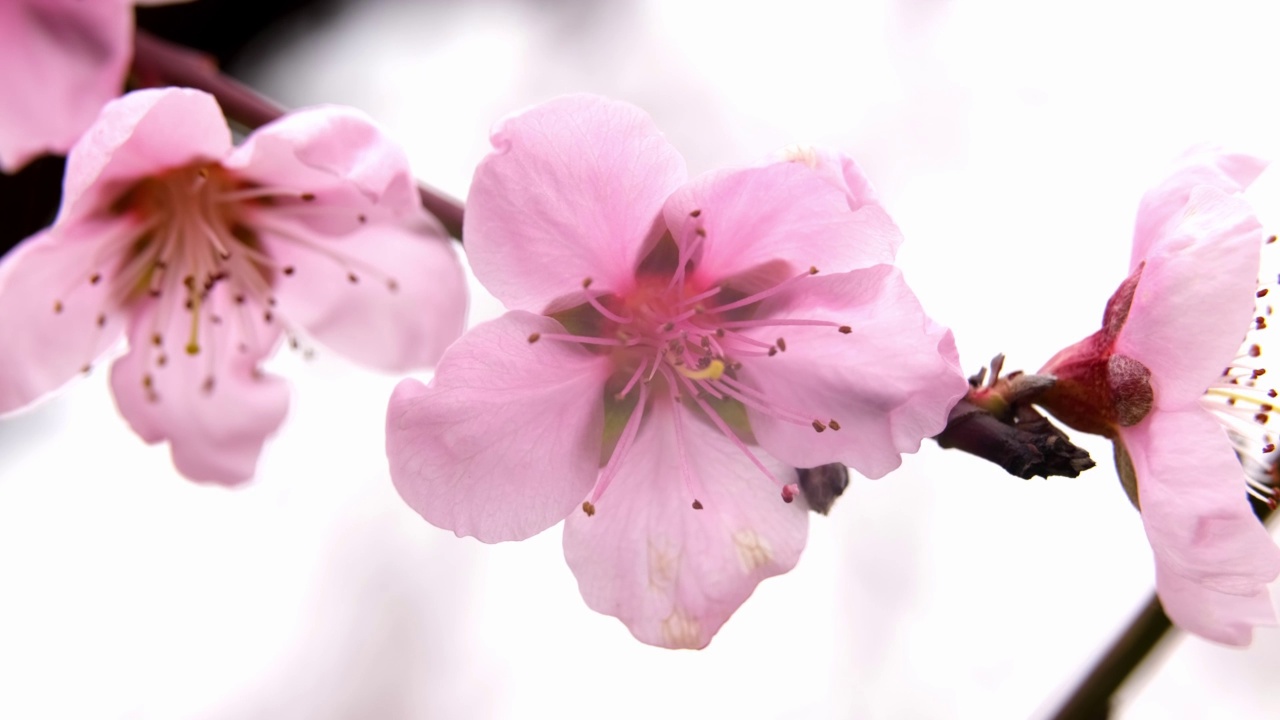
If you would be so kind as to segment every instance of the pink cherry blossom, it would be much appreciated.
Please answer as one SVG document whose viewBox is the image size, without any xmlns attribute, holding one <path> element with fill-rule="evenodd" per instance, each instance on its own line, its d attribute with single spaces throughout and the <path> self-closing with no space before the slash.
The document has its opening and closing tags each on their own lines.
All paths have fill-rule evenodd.
<svg viewBox="0 0 1280 720">
<path fill-rule="evenodd" d="M 0 171 L 13 172 L 44 152 L 65 153 L 93 121 L 105 103 L 120 93 L 132 54 L 133 6 L 170 4 L 184 0 L 7 0 L 0 4 L 0 108 Z"/>
<path fill-rule="evenodd" d="M 62 208 L 54 226 L 24 241 L 0 263 L 0 325 L 7 335 L 0 347 L 0 414 L 29 405 L 89 367 L 126 336 L 129 351 L 112 364 L 111 384 L 121 413 L 146 442 L 169 441 L 176 468 L 191 479 L 230 484 L 250 478 L 265 438 L 283 422 L 289 397 L 283 381 L 258 367 L 283 342 L 311 338 L 357 361 L 388 371 L 404 371 L 432 364 L 461 332 L 466 299 L 460 266 L 442 231 L 421 211 L 406 158 L 364 115 L 349 109 L 326 107 L 298 111 L 258 130 L 237 147 L 214 97 L 198 91 L 171 88 L 134 92 L 110 103 L 69 155 Z"/>
<path fill-rule="evenodd" d="M 639 640 L 667 647 L 702 648 L 761 580 L 793 568 L 807 538 L 804 498 L 796 499 L 796 468 L 843 462 L 868 477 L 882 477 L 945 425 L 948 410 L 966 390 L 950 332 L 931 322 L 891 262 L 901 236 L 853 163 L 828 154 L 796 153 L 791 160 L 687 178 L 683 160 L 643 112 L 627 104 L 590 96 L 570 96 L 539 105 L 502 123 L 491 136 L 494 150 L 477 169 L 468 201 L 465 243 L 477 278 L 511 311 L 466 333 L 444 356 L 430 385 L 406 379 L 389 402 L 387 447 L 393 480 L 404 500 L 432 524 L 488 542 L 525 539 L 565 519 L 564 550 L 588 606 L 621 619 Z"/>
<path fill-rule="evenodd" d="M 1189 154 L 1171 176 L 1144 196 L 1139 209 L 1129 276 L 1110 300 L 1101 331 L 1055 355 L 1041 372 L 1060 379 L 1043 404 L 1070 425 L 1114 438 L 1122 476 L 1131 476 L 1137 487 L 1130 488 L 1154 552 L 1158 593 L 1168 615 L 1180 627 L 1223 644 L 1244 645 L 1249 643 L 1253 626 L 1276 622 L 1266 585 L 1280 574 L 1280 551 L 1247 503 L 1245 474 L 1224 428 L 1206 408 L 1205 390 L 1220 383 L 1224 367 L 1232 367 L 1246 330 L 1252 325 L 1262 237 L 1259 223 L 1247 202 L 1238 195 L 1261 173 L 1266 163 L 1249 156 L 1203 151 Z"/>
</svg>

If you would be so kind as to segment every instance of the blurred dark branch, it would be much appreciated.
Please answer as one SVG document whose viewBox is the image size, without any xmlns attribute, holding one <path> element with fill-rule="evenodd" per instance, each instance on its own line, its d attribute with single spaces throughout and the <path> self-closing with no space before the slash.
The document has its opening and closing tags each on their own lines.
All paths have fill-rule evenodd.
<svg viewBox="0 0 1280 720">
<path fill-rule="evenodd" d="M 211 56 L 171 43 L 139 30 L 136 35 L 132 79 L 143 88 L 173 85 L 194 88 L 208 92 L 216 98 L 227 117 L 249 129 L 255 129 L 280 118 L 286 110 L 246 85 L 222 73 Z M 464 209 L 459 201 L 427 185 L 419 183 L 419 193 L 423 207 L 438 219 L 452 237 L 461 240 Z"/>
<path fill-rule="evenodd" d="M 1111 714 L 1112 697 L 1120 687 L 1155 648 L 1172 628 L 1171 622 L 1164 612 L 1156 595 L 1152 594 L 1141 611 L 1106 651 L 1055 714 L 1052 720 L 1092 720 L 1109 718 Z"/>
</svg>

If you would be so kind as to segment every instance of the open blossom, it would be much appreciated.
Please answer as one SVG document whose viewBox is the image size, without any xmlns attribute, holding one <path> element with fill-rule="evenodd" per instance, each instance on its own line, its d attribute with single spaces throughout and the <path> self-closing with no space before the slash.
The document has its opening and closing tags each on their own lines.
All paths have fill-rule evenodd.
<svg viewBox="0 0 1280 720">
<path fill-rule="evenodd" d="M 250 478 L 265 438 L 281 424 L 289 404 L 286 385 L 258 367 L 286 339 L 312 338 L 361 363 L 395 372 L 431 365 L 461 332 L 465 307 L 464 283 L 458 261 L 440 230 L 420 209 L 405 155 L 363 115 L 351 109 L 325 107 L 299 111 L 254 132 L 237 148 L 215 99 L 200 91 L 171 88 L 136 92 L 111 102 L 69 155 L 62 208 L 54 226 L 24 241 L 0 263 L 0 414 L 24 407 L 86 370 L 126 335 L 129 351 L 113 363 L 110 380 L 120 412 L 147 442 L 169 441 L 177 470 L 193 479 L 232 484 Z"/>
<path fill-rule="evenodd" d="M 477 276 L 511 311 L 466 333 L 444 356 L 430 385 L 404 380 L 389 401 L 387 450 L 393 479 L 404 500 L 432 524 L 488 542 L 525 539 L 564 520 L 564 552 L 589 607 L 620 618 L 640 641 L 670 647 L 702 648 L 761 580 L 793 568 L 806 540 L 808 520 L 795 469 L 841 462 L 870 477 L 881 477 L 945 425 L 948 410 L 965 390 L 951 333 L 929 320 L 891 262 L 901 236 L 851 161 L 812 152 L 758 167 L 720 171 L 688 180 L 683 159 L 640 110 L 622 102 L 572 95 L 537 106 L 502 123 L 491 136 L 494 150 L 477 168 L 467 205 L 465 246 Z"/>
<path fill-rule="evenodd" d="M 5 0 L 0 3 L 0 109 L 0 171 L 13 172 L 44 152 L 65 153 L 91 124 L 105 103 L 120 93 L 132 52 L 133 6 L 170 4 L 187 0 Z"/>
<path fill-rule="evenodd" d="M 1118 469 L 1141 516 L 1155 555 L 1157 591 L 1168 616 L 1180 627 L 1221 643 L 1248 644 L 1254 625 L 1275 623 L 1274 613 L 1265 584 L 1280 575 L 1280 551 L 1252 511 L 1246 497 L 1245 474 L 1226 431 L 1209 408 L 1229 408 L 1219 402 L 1224 393 L 1231 404 L 1248 397 L 1249 387 L 1263 372 L 1249 371 L 1240 382 L 1234 361 L 1246 332 L 1253 325 L 1262 233 L 1251 208 L 1239 195 L 1260 173 L 1266 164 L 1252 157 L 1205 151 L 1188 155 L 1174 174 L 1145 195 L 1139 209 L 1129 275 L 1107 304 L 1101 331 L 1055 355 L 1041 372 L 1059 380 L 1041 404 L 1076 429 L 1106 435 L 1115 441 Z M 1256 417 L 1265 423 L 1267 406 Z"/>
</svg>

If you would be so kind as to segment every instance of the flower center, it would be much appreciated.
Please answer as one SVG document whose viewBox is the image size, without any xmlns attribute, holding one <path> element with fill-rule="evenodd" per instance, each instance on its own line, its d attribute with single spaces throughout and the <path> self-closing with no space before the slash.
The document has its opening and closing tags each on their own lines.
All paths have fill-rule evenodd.
<svg viewBox="0 0 1280 720">
<path fill-rule="evenodd" d="M 751 450 L 755 442 L 745 409 L 765 414 L 821 432 L 841 429 L 838 420 L 827 418 L 820 419 L 779 402 L 786 394 L 764 392 L 738 378 L 744 363 L 761 362 L 788 350 L 784 329 L 799 326 L 826 326 L 847 335 L 853 329 L 832 321 L 770 316 L 761 304 L 819 272 L 816 267 L 797 274 L 782 263 L 727 282 L 711 282 L 697 272 L 690 247 L 678 247 L 668 234 L 641 267 L 631 288 L 619 293 L 593 293 L 591 278 L 582 280 L 582 303 L 553 316 L 570 332 L 561 335 L 533 334 L 530 343 L 544 339 L 579 343 L 608 356 L 614 370 L 605 388 L 606 422 L 602 468 L 594 490 L 582 508 L 588 515 L 595 514 L 594 505 L 612 480 L 636 436 L 651 393 L 665 393 L 675 402 L 674 425 L 682 472 L 694 509 L 702 509 L 701 493 L 686 460 L 685 421 L 708 422 L 733 443 L 767 477 L 780 487 L 783 500 L 790 503 L 799 491 L 795 478 L 778 479 Z M 777 337 L 771 341 L 761 340 L 759 328 L 777 328 Z"/>
<path fill-rule="evenodd" d="M 1200 402 L 1222 423 L 1234 445 L 1245 472 L 1248 493 L 1258 501 L 1275 510 L 1280 494 L 1280 478 L 1277 474 L 1277 434 L 1274 425 L 1279 396 L 1274 377 L 1267 374 L 1263 347 L 1271 342 L 1271 334 L 1276 331 L 1269 325 L 1274 311 L 1270 301 L 1277 284 L 1260 281 L 1256 296 L 1255 317 L 1238 356 L 1224 371 L 1220 379 L 1208 388 Z M 1270 236 L 1265 247 L 1264 258 L 1276 247 L 1276 236 Z"/>
<path fill-rule="evenodd" d="M 162 369 L 170 362 L 170 352 L 205 357 L 209 369 L 202 383 L 206 393 L 215 388 L 213 355 L 228 349 L 210 347 L 220 338 L 237 338 L 237 347 L 228 350 L 241 353 L 273 343 L 279 331 L 287 332 L 293 349 L 301 346 L 296 336 L 276 313 L 275 287 L 282 279 L 295 276 L 297 269 L 273 258 L 262 238 L 301 247 L 335 262 L 344 272 L 347 284 L 357 284 L 363 275 L 372 275 L 393 292 L 399 287 L 394 279 L 317 241 L 299 221 L 319 215 L 355 215 L 349 208 L 323 206 L 312 193 L 248 182 L 215 163 L 197 163 L 143 179 L 127 189 L 108 209 L 87 271 L 89 285 L 108 283 L 110 298 L 97 319 L 99 329 L 107 325 L 107 313 L 120 310 L 133 315 L 148 303 L 154 304 L 148 333 L 149 366 Z M 75 288 L 66 288 L 53 302 L 54 313 L 63 312 L 63 297 L 73 296 Z M 140 379 L 154 402 L 153 379 L 149 372 Z M 227 322 L 236 324 L 235 332 L 218 332 L 213 328 Z M 170 337 L 175 326 L 183 328 L 179 337 Z M 356 214 L 354 225 L 365 222 L 365 216 Z M 179 324 L 175 312 L 187 316 Z"/>
</svg>

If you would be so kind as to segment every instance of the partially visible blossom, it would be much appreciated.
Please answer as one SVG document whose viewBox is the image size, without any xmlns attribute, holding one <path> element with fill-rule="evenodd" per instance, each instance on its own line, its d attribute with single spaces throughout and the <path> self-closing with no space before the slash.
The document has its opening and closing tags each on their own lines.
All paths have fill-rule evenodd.
<svg viewBox="0 0 1280 720">
<path fill-rule="evenodd" d="M 171 89 L 138 91 L 110 103 L 69 155 L 62 207 L 54 226 L 24 241 L 0 263 L 0 414 L 25 407 L 89 368 L 126 335 L 129 351 L 113 363 L 110 380 L 120 412 L 147 442 L 169 441 L 177 470 L 192 479 L 230 484 L 250 478 L 265 438 L 282 423 L 289 395 L 283 381 L 258 367 L 285 339 L 294 344 L 313 339 L 357 361 L 384 370 L 401 372 L 431 365 L 462 329 L 465 299 L 461 268 L 441 229 L 420 209 L 406 158 L 362 113 L 334 106 L 299 111 L 257 130 L 238 148 L 214 98 L 197 90 Z"/>
<path fill-rule="evenodd" d="M 590 608 L 618 617 L 642 642 L 669 647 L 702 648 L 762 579 L 793 568 L 807 538 L 807 512 L 796 469 L 842 463 L 869 477 L 882 477 L 945 425 L 948 410 L 966 390 L 950 332 L 929 320 L 892 262 L 901 235 L 850 160 L 814 152 L 793 153 L 784 161 L 687 178 L 683 160 L 643 112 L 625 103 L 574 95 L 546 103 L 506 120 L 492 134 L 493 151 L 475 171 L 465 223 L 466 248 L 476 275 L 511 311 L 475 328 L 447 351 L 429 387 L 408 379 L 396 389 L 388 408 L 387 447 L 393 481 L 404 500 L 432 524 L 488 542 L 525 539 L 564 520 L 564 555 Z"/>
<path fill-rule="evenodd" d="M 120 94 L 132 53 L 134 5 L 166 5 L 187 0 L 5 0 L 0 3 L 0 113 L 0 171 L 13 172 L 44 152 L 65 153 L 91 124 L 105 103 Z"/>
<path fill-rule="evenodd" d="M 1157 591 L 1168 616 L 1180 627 L 1219 642 L 1236 645 L 1249 643 L 1253 626 L 1276 623 L 1266 584 L 1280 575 L 1280 551 L 1247 502 L 1245 474 L 1226 431 L 1206 406 L 1206 388 L 1221 386 L 1224 366 L 1230 375 L 1245 332 L 1253 325 L 1262 233 L 1250 205 L 1238 195 L 1260 174 L 1266 164 L 1253 157 L 1205 151 L 1187 155 L 1175 173 L 1144 196 L 1138 215 L 1129 275 L 1107 304 L 1101 331 L 1060 352 L 1039 372 L 1059 378 L 1041 404 L 1073 428 L 1109 436 L 1115 443 L 1118 469 L 1142 517 L 1155 556 Z"/>
</svg>

